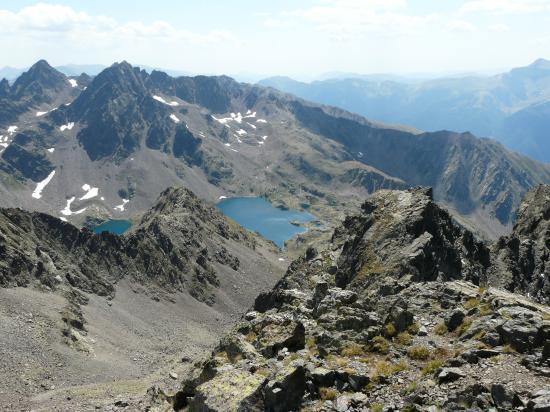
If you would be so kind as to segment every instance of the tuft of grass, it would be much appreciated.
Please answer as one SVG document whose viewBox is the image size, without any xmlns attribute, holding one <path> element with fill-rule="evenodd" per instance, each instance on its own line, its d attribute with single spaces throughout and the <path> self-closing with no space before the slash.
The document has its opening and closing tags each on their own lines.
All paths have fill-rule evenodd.
<svg viewBox="0 0 550 412">
<path fill-rule="evenodd" d="M 493 310 L 490 304 L 486 303 L 485 303 L 481 305 L 480 304 L 479 311 L 480 316 L 487 316 L 492 314 L 493 312 Z"/>
<path fill-rule="evenodd" d="M 384 332 L 385 336 L 391 338 L 395 336 L 397 332 L 397 331 L 394 324 L 392 323 L 387 323 L 384 328 Z"/>
<path fill-rule="evenodd" d="M 384 354 L 388 353 L 390 345 L 390 344 L 387 339 L 386 339 L 382 336 L 379 335 L 374 337 L 373 336 L 370 347 L 372 351 Z"/>
<path fill-rule="evenodd" d="M 464 307 L 469 310 L 475 308 L 479 306 L 481 302 L 479 298 L 470 298 L 465 302 Z"/>
<path fill-rule="evenodd" d="M 365 355 L 365 348 L 361 345 L 358 344 L 354 342 L 350 342 L 343 347 L 340 352 L 341 356 L 348 357 L 357 356 L 361 356 Z"/>
<path fill-rule="evenodd" d="M 459 327 L 457 328 L 457 332 L 458 336 L 462 336 L 464 333 L 468 331 L 473 321 L 474 320 L 470 317 L 465 317 L 463 321 Z"/>
<path fill-rule="evenodd" d="M 320 399 L 325 400 L 332 400 L 336 398 L 338 394 L 338 392 L 335 388 L 329 387 L 320 387 L 319 390 L 319 395 Z"/>
<path fill-rule="evenodd" d="M 511 344 L 507 344 L 503 346 L 502 352 L 504 353 L 508 353 L 508 354 L 512 353 L 516 353 L 516 351 Z"/>
<path fill-rule="evenodd" d="M 442 366 L 444 362 L 442 359 L 432 359 L 425 364 L 422 370 L 422 375 L 426 375 L 431 373 Z"/>
<path fill-rule="evenodd" d="M 384 360 L 376 362 L 371 379 L 374 382 L 379 382 L 381 376 L 388 377 L 408 368 L 408 364 L 402 360 L 398 362 L 394 363 Z"/>
<path fill-rule="evenodd" d="M 416 335 L 419 331 L 420 327 L 418 323 L 417 322 L 413 322 L 407 329 L 407 333 L 408 332 L 413 335 Z"/>
<path fill-rule="evenodd" d="M 417 389 L 418 385 L 418 382 L 416 381 L 411 381 L 407 386 L 405 390 L 405 392 L 409 394 L 413 392 Z"/>
<path fill-rule="evenodd" d="M 246 336 L 245 334 L 245 340 L 250 343 L 251 343 L 255 342 L 257 338 L 257 334 L 253 331 L 250 331 Z"/>
<path fill-rule="evenodd" d="M 430 350 L 427 346 L 413 346 L 408 349 L 407 352 L 408 357 L 414 360 L 425 360 L 429 358 L 430 354 Z"/>
<path fill-rule="evenodd" d="M 401 345 L 406 346 L 410 345 L 412 341 L 412 337 L 409 332 L 400 332 L 394 339 L 394 341 Z"/>
<path fill-rule="evenodd" d="M 384 408 L 384 406 L 382 403 L 376 402 L 370 405 L 369 411 L 372 412 L 382 412 Z"/>
<path fill-rule="evenodd" d="M 329 354 L 326 358 L 327 363 L 329 368 L 334 369 L 342 368 L 347 367 L 348 363 L 348 359 L 337 355 L 331 354 Z"/>
<path fill-rule="evenodd" d="M 543 312 L 542 316 L 543 320 L 550 320 L 550 313 L 546 312 Z"/>
<path fill-rule="evenodd" d="M 500 313 L 502 318 L 506 320 L 511 320 L 512 318 L 511 314 L 506 310 L 502 310 Z"/>
<path fill-rule="evenodd" d="M 441 322 L 436 325 L 433 330 L 437 335 L 443 335 L 447 333 L 448 331 L 448 329 L 444 322 Z"/>
</svg>

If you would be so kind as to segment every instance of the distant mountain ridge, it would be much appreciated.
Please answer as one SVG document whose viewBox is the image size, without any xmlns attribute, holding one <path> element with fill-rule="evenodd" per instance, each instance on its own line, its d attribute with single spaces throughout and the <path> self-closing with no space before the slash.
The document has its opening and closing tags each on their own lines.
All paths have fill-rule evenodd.
<svg viewBox="0 0 550 412">
<path fill-rule="evenodd" d="M 486 236 L 496 237 L 510 228 L 522 195 L 534 185 L 550 182 L 550 167 L 506 150 L 498 143 L 469 134 L 444 131 L 424 133 L 375 122 L 337 108 L 314 104 L 268 88 L 240 83 L 226 76 L 172 77 L 160 71 L 147 72 L 124 62 L 114 64 L 93 78 L 84 76 L 68 78 L 41 60 L 6 91 L 10 97 L 0 99 L 0 105 L 20 108 L 7 119 L 0 119 L 0 131 L 6 140 L 0 148 L 0 192 L 3 206 L 14 206 L 51 213 L 79 225 L 86 220 L 133 216 L 148 210 L 160 189 L 176 185 L 187 186 L 202 198 L 214 203 L 222 195 L 261 195 L 284 207 L 307 207 L 322 220 L 330 224 L 340 218 L 369 194 L 382 188 L 401 189 L 418 185 L 434 186 L 434 198 L 449 207 L 463 224 L 471 226 L 474 221 Z M 16 84 L 37 84 L 29 97 L 15 93 Z"/>
<path fill-rule="evenodd" d="M 550 102 L 550 60 L 540 59 L 528 66 L 514 69 L 506 73 L 492 76 L 472 76 L 443 78 L 413 82 L 382 77 L 346 78 L 341 77 L 308 83 L 297 82 L 289 78 L 279 77 L 265 79 L 258 84 L 276 88 L 308 100 L 336 106 L 382 122 L 405 124 L 425 131 L 447 130 L 468 131 L 478 136 L 493 137 L 515 150 L 541 161 L 550 162 L 550 146 L 548 142 L 550 121 L 546 113 L 546 103 Z"/>
</svg>

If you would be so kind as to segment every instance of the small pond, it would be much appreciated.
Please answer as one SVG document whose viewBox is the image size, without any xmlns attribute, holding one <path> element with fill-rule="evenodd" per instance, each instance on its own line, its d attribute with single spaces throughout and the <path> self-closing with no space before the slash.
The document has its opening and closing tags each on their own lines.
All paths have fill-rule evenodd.
<svg viewBox="0 0 550 412">
<path fill-rule="evenodd" d="M 276 208 L 269 201 L 262 197 L 236 197 L 224 199 L 217 203 L 217 207 L 227 216 L 231 218 L 247 229 L 258 232 L 264 237 L 274 242 L 278 247 L 282 249 L 285 241 L 295 235 L 307 231 L 300 224 L 316 219 L 312 214 L 296 210 Z"/>
<path fill-rule="evenodd" d="M 93 233 L 100 233 L 104 231 L 120 235 L 127 231 L 133 224 L 128 220 L 109 220 L 104 222 L 93 228 Z"/>
</svg>

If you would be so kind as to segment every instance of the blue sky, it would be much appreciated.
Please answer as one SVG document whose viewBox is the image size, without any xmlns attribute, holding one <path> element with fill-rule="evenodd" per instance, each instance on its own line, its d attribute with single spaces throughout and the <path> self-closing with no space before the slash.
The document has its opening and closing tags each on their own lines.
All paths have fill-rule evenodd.
<svg viewBox="0 0 550 412">
<path fill-rule="evenodd" d="M 27 0 L 0 1 L 0 42 L 4 65 L 24 67 L 43 57 L 55 65 L 70 63 L 93 63 L 108 64 L 125 59 L 131 62 L 198 73 L 232 74 L 285 75 L 306 78 L 333 71 L 364 73 L 440 73 L 499 70 L 527 64 L 539 57 L 550 58 L 550 0 L 330 0 L 270 1 L 252 0 L 215 1 L 159 0 L 150 2 L 114 0 L 36 2 Z"/>
</svg>

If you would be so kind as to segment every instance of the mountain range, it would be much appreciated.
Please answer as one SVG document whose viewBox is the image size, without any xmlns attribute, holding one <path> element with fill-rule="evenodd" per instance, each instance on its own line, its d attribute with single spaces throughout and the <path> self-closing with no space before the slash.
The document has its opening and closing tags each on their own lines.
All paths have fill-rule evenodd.
<svg viewBox="0 0 550 412">
<path fill-rule="evenodd" d="M 271 88 L 237 82 L 226 76 L 173 76 L 119 62 L 94 75 L 66 76 L 42 59 L 12 82 L 0 81 L 0 410 L 221 411 L 277 411 L 508 410 L 546 411 L 550 404 L 550 272 L 550 166 L 514 152 L 494 140 L 452 131 L 422 132 L 414 127 L 376 122 L 339 108 L 314 103 Z M 224 216 L 214 204 L 222 197 L 263 196 L 280 208 L 304 209 L 316 216 L 305 234 L 288 241 L 283 249 Z M 131 220 L 132 227 L 122 235 L 89 230 L 109 218 Z"/>
<path fill-rule="evenodd" d="M 550 167 L 510 151 L 493 140 L 477 138 L 471 134 L 442 131 L 424 134 L 409 128 L 377 123 L 338 108 L 318 105 L 269 88 L 239 83 L 227 77 L 173 77 L 158 71 L 148 73 L 125 62 L 115 64 L 95 76 L 67 77 L 41 60 L 11 84 L 4 81 L 0 101 L 1 112 L 0 185 L 3 206 L 18 207 L 49 213 L 80 225 L 88 219 L 127 217 L 142 213 L 151 207 L 160 189 L 176 185 L 184 185 L 211 203 L 226 195 L 264 195 L 280 206 L 300 208 L 306 207 L 329 227 L 358 205 L 365 196 L 381 188 L 404 188 L 419 185 L 433 186 L 435 199 L 450 208 L 458 220 L 487 237 L 497 237 L 511 227 L 516 209 L 524 193 L 536 184 L 550 182 Z"/>
<path fill-rule="evenodd" d="M 307 83 L 299 82 L 286 77 L 275 77 L 262 80 L 259 84 L 290 93 L 310 101 L 340 107 L 371 119 L 392 124 L 404 124 L 426 131 L 449 130 L 470 132 L 478 136 L 495 138 L 511 149 L 543 162 L 550 162 L 550 145 L 548 141 L 548 109 L 550 102 L 550 61 L 540 59 L 528 66 L 516 68 L 508 72 L 491 76 L 478 76 L 474 75 L 426 80 L 407 81 L 386 76 L 358 76 L 340 77 Z"/>
</svg>

